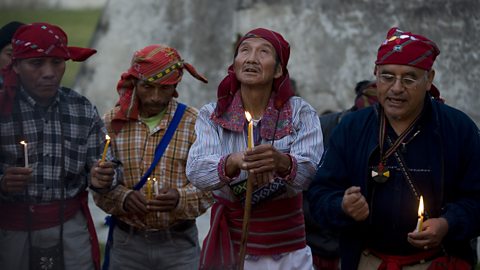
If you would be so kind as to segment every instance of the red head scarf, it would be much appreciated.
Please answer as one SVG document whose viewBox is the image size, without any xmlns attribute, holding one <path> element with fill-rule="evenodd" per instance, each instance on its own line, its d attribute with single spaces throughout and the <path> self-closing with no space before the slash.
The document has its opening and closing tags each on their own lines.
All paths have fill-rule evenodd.
<svg viewBox="0 0 480 270">
<path fill-rule="evenodd" d="M 120 131 L 124 123 L 130 119 L 134 120 L 138 119 L 138 99 L 134 92 L 136 80 L 142 80 L 149 83 L 168 85 L 173 85 L 177 84 L 181 81 L 184 68 L 195 78 L 205 83 L 208 82 L 206 78 L 198 73 L 193 66 L 183 60 L 175 49 L 167 46 L 158 44 L 148 46 L 135 52 L 132 59 L 130 68 L 122 74 L 117 86 L 117 91 L 120 97 L 118 102 L 119 110 L 116 114 L 112 122 L 112 126 L 116 132 Z M 175 90 L 174 97 L 178 97 L 178 93 Z"/>
<path fill-rule="evenodd" d="M 13 62 L 18 59 L 46 57 L 58 57 L 67 60 L 71 59 L 74 61 L 84 61 L 96 52 L 96 50 L 85 48 L 67 46 L 68 39 L 66 34 L 60 27 L 46 23 L 32 23 L 20 27 L 15 33 L 12 39 L 12 63 L 2 70 L 2 74 L 4 78 L 4 82 L 3 90 L 0 94 L 0 113 L 5 115 L 11 113 L 13 102 L 15 95 L 15 90 L 18 86 L 17 76 L 13 70 Z"/>
<path fill-rule="evenodd" d="M 375 63 L 377 65 L 385 65 L 390 64 L 407 65 L 426 70 L 430 70 L 431 69 L 436 58 L 440 53 L 440 51 L 435 43 L 424 36 L 402 31 L 395 26 L 388 31 L 385 41 L 380 46 L 378 50 L 377 59 Z M 433 97 L 438 100 L 443 101 L 440 97 L 440 91 L 433 85 L 431 86 L 430 92 Z"/>
<path fill-rule="evenodd" d="M 249 32 L 240 39 L 235 50 L 235 57 L 237 54 L 239 45 L 245 40 L 249 38 L 263 38 L 272 44 L 280 61 L 283 72 L 282 76 L 273 80 L 273 90 L 276 94 L 274 105 L 276 109 L 280 109 L 283 105 L 290 97 L 294 96 L 294 91 L 292 88 L 287 67 L 290 53 L 290 47 L 288 42 L 278 33 L 268 29 L 258 28 Z M 219 117 L 224 113 L 232 101 L 235 94 L 238 91 L 239 83 L 235 75 L 233 64 L 228 67 L 228 75 L 223 79 L 218 88 L 217 95 L 217 106 L 214 114 Z"/>
</svg>

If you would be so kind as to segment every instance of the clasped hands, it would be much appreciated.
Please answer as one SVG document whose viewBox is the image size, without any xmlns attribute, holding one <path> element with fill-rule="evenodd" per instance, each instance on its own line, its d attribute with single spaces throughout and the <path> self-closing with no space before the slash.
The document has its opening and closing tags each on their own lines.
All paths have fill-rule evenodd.
<svg viewBox="0 0 480 270">
<path fill-rule="evenodd" d="M 240 170 L 245 170 L 254 175 L 254 186 L 262 186 L 267 184 L 273 182 L 275 175 L 285 176 L 290 173 L 291 163 L 290 157 L 286 154 L 282 153 L 270 144 L 262 144 L 254 147 L 253 149 L 242 152 L 231 153 L 226 160 L 226 175 L 232 177 L 238 174 Z"/>
</svg>

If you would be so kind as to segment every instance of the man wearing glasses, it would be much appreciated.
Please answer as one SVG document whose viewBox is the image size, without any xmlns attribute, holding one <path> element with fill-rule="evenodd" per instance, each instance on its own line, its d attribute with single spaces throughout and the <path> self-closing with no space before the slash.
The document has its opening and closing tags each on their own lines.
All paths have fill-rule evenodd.
<svg viewBox="0 0 480 270">
<path fill-rule="evenodd" d="M 445 105 L 433 83 L 435 71 L 431 68 L 440 51 L 434 42 L 422 36 L 392 28 L 378 50 L 375 71 L 379 104 L 349 115 L 344 118 L 332 135 L 329 146 L 322 160 L 308 195 L 312 214 L 317 221 L 340 231 L 341 264 L 343 269 L 438 269 L 442 264 L 450 264 L 451 269 L 470 269 L 475 258 L 468 241 L 479 235 L 480 221 L 480 170 L 476 169 L 480 162 L 480 137 L 478 128 L 470 118 L 460 111 Z"/>
</svg>

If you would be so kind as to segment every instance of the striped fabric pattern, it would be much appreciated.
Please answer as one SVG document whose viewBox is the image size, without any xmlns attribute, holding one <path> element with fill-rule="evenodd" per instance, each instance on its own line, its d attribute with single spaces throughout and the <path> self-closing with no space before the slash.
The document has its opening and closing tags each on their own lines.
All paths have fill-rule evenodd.
<svg viewBox="0 0 480 270">
<path fill-rule="evenodd" d="M 65 151 L 65 165 L 66 175 L 65 179 L 66 191 L 66 198 L 71 198 L 84 191 L 88 184 L 90 168 L 101 157 L 105 140 L 106 130 L 96 109 L 86 98 L 67 88 L 61 88 L 52 105 L 45 109 L 40 108 L 30 96 L 23 89 L 19 89 L 15 100 L 12 114 L 0 117 L 0 135 L 1 147 L 0 167 L 3 171 L 9 166 L 24 167 L 24 148 L 19 142 L 23 140 L 27 141 L 29 166 L 34 169 L 32 182 L 28 186 L 28 193 L 32 200 L 38 203 L 61 199 L 61 184 L 59 180 L 61 173 L 61 151 L 63 143 Z M 1 198 L 3 201 L 26 201 L 24 193 Z M 107 157 L 111 159 L 110 152 Z M 62 139 L 63 132 L 64 142 Z"/>
<path fill-rule="evenodd" d="M 236 197 L 226 183 L 227 176 L 218 174 L 225 170 L 217 170 L 218 163 L 232 152 L 246 151 L 246 132 L 235 132 L 223 128 L 211 120 L 211 115 L 215 108 L 215 103 L 211 103 L 204 106 L 200 111 L 195 128 L 196 129 L 197 139 L 190 150 L 187 166 L 187 175 L 192 183 L 204 190 L 212 190 L 218 196 L 234 202 Z M 293 97 L 289 100 L 292 110 L 292 129 L 291 133 L 275 141 L 273 147 L 284 153 L 289 153 L 296 162 L 297 166 L 296 176 L 287 184 L 287 192 L 279 197 L 292 197 L 307 188 L 314 174 L 323 152 L 323 144 L 320 124 L 318 116 L 313 107 L 299 97 Z M 247 178 L 247 172 L 241 171 L 239 175 L 229 181 L 233 184 Z M 272 142 L 261 138 L 263 144 Z"/>
<path fill-rule="evenodd" d="M 188 181 L 185 173 L 185 169 L 188 152 L 195 139 L 194 126 L 198 111 L 191 107 L 187 107 L 184 115 L 168 146 L 159 162 L 149 177 L 154 178 L 159 182 L 159 187 L 167 187 L 176 188 L 179 192 L 181 198 L 175 211 L 160 213 L 152 212 L 148 214 L 144 220 L 140 220 L 136 217 L 127 214 L 122 207 L 126 195 L 131 192 L 134 185 L 138 182 L 153 160 L 155 149 L 163 136 L 170 122 L 178 104 L 174 99 L 169 104 L 163 118 L 155 129 L 151 131 L 148 126 L 140 121 L 128 121 L 117 135 L 111 129 L 111 120 L 117 111 L 118 106 L 105 115 L 105 122 L 112 138 L 112 148 L 116 157 L 123 163 L 124 173 L 124 179 L 113 191 L 104 195 L 95 193 L 95 200 L 100 207 L 107 212 L 116 216 L 123 221 L 133 226 L 140 223 L 146 224 L 146 229 L 164 229 L 170 227 L 178 220 L 193 219 L 205 212 L 212 202 L 210 193 L 201 192 Z M 147 184 L 140 191 L 146 194 Z"/>
</svg>

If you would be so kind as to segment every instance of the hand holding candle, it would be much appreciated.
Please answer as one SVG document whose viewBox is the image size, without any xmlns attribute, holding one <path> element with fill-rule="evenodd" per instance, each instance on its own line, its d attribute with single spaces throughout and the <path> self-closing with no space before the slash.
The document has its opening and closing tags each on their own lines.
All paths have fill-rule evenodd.
<svg viewBox="0 0 480 270">
<path fill-rule="evenodd" d="M 424 207 L 423 196 L 420 196 L 420 201 L 418 211 L 418 218 L 417 225 L 415 231 L 416 232 L 421 232 L 422 230 L 424 214 Z"/>
<path fill-rule="evenodd" d="M 253 134 L 253 124 L 252 117 L 248 111 L 245 111 L 245 115 L 248 122 L 248 130 L 247 135 L 248 133 L 247 140 L 247 146 L 250 151 L 252 149 L 254 145 Z"/>
<path fill-rule="evenodd" d="M 109 135 L 106 135 L 105 138 L 106 138 L 106 142 L 102 156 L 101 162 L 104 162 L 106 157 L 107 152 L 110 141 L 110 139 Z"/>
<path fill-rule="evenodd" d="M 25 163 L 25 167 L 28 167 L 28 153 L 27 142 L 25 141 L 21 141 L 20 144 L 22 144 L 24 147 L 24 155 Z"/>
</svg>

